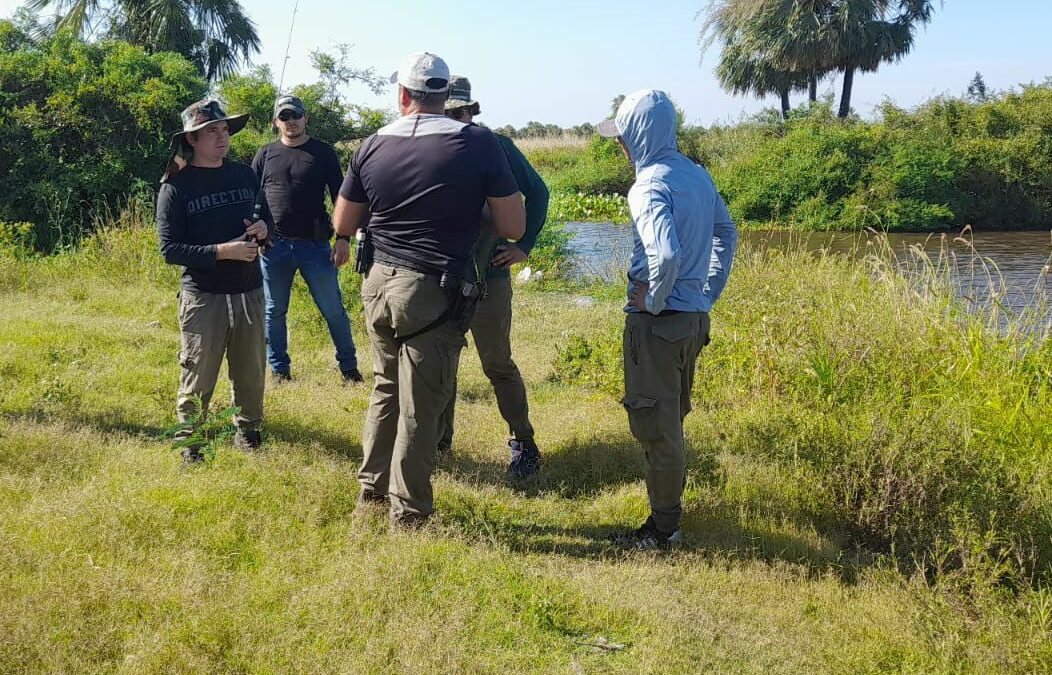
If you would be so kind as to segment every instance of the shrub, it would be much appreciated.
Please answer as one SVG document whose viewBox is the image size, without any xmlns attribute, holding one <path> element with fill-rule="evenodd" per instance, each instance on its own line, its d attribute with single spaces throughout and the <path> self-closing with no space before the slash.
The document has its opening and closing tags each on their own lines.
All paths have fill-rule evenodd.
<svg viewBox="0 0 1052 675">
<path fill-rule="evenodd" d="M 189 102 L 201 97 L 207 87 L 194 66 L 183 58 L 171 53 L 151 54 L 123 42 L 82 43 L 63 32 L 39 44 L 33 44 L 8 22 L 0 22 L 0 90 L 5 98 L 0 114 L 0 173 L 4 178 L 5 198 L 0 204 L 0 221 L 34 223 L 29 239 L 37 249 L 46 251 L 76 242 L 90 226 L 93 212 L 105 207 L 119 209 L 130 193 L 153 190 L 167 158 L 169 132 L 179 127 L 179 112 Z"/>
</svg>

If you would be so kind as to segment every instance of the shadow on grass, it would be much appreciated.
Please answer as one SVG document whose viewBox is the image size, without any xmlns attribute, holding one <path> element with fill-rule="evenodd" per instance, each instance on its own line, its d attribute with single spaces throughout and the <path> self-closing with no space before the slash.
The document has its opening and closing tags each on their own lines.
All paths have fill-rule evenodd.
<svg viewBox="0 0 1052 675">
<path fill-rule="evenodd" d="M 41 425 L 62 424 L 74 428 L 97 431 L 103 434 L 112 434 L 128 436 L 147 441 L 160 441 L 167 428 L 127 418 L 119 411 L 98 412 L 66 411 L 59 413 L 42 410 L 30 410 L 2 414 L 6 422 L 30 422 Z"/>
<path fill-rule="evenodd" d="M 282 416 L 267 419 L 265 423 L 265 437 L 292 445 L 314 443 L 320 445 L 326 454 L 336 458 L 357 462 L 361 461 L 363 455 L 361 442 L 360 438 L 354 438 L 349 434 L 342 434 L 320 427 L 307 425 L 294 418 Z"/>
<path fill-rule="evenodd" d="M 632 483 L 645 478 L 645 469 L 642 453 L 634 440 L 629 436 L 617 436 L 605 439 L 591 438 L 586 439 L 576 438 L 559 445 L 541 447 L 542 468 L 539 474 L 524 480 L 510 480 L 507 475 L 510 450 L 503 463 L 454 451 L 453 455 L 440 460 L 438 469 L 446 471 L 459 480 L 507 487 L 525 496 L 534 496 L 544 493 L 570 499 L 590 495 L 612 486 Z"/>
<path fill-rule="evenodd" d="M 466 539 L 481 539 L 522 554 L 546 554 L 601 561 L 616 561 L 649 556 L 660 556 L 671 562 L 686 555 L 723 563 L 741 561 L 787 564 L 801 571 L 810 579 L 833 575 L 845 584 L 855 584 L 861 570 L 873 564 L 876 558 L 866 552 L 848 550 L 831 543 L 819 546 L 803 537 L 742 524 L 724 507 L 694 512 L 689 508 L 682 527 L 684 542 L 670 551 L 637 551 L 620 547 L 611 542 L 614 536 L 624 532 L 625 528 L 606 526 L 563 527 L 547 524 L 522 523 L 492 518 L 472 508 L 443 515 Z"/>
</svg>

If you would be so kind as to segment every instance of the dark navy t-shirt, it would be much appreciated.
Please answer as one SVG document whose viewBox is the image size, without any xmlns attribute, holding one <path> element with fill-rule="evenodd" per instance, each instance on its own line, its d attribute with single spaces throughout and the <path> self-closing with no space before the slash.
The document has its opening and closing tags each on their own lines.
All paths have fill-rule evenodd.
<svg viewBox="0 0 1052 675">
<path fill-rule="evenodd" d="M 331 237 L 331 224 L 324 200 L 327 189 L 334 204 L 343 179 L 341 166 L 333 146 L 311 137 L 306 143 L 290 147 L 278 140 L 260 149 L 253 160 L 252 167 L 262 182 L 269 212 L 273 216 L 267 221 L 276 237 L 323 240 Z"/>
<path fill-rule="evenodd" d="M 245 231 L 244 219 L 251 219 L 258 186 L 255 174 L 249 166 L 226 160 L 221 167 L 211 168 L 188 166 L 161 185 L 157 200 L 156 214 L 160 248 L 167 263 L 185 266 L 181 282 L 182 289 L 198 292 L 226 294 L 241 293 L 260 288 L 263 282 L 259 261 L 216 260 L 216 248 L 218 244 L 242 238 Z"/>
<path fill-rule="evenodd" d="M 446 270 L 460 271 L 480 230 L 482 208 L 487 197 L 505 197 L 516 193 L 518 188 L 506 158 L 495 136 L 487 129 L 458 122 L 437 114 L 414 114 L 399 119 L 365 140 L 354 156 L 340 192 L 346 200 L 370 205 L 371 217 L 369 224 L 376 250 L 376 261 L 439 275 Z"/>
</svg>

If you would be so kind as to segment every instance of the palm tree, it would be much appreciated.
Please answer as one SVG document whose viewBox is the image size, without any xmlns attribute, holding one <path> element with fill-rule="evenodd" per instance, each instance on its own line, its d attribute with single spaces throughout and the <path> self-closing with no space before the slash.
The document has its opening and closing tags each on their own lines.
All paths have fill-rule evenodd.
<svg viewBox="0 0 1052 675">
<path fill-rule="evenodd" d="M 35 12 L 51 8 L 56 11 L 55 29 L 69 30 L 85 38 L 100 37 L 113 37 L 139 45 L 151 52 L 172 51 L 182 54 L 192 61 L 209 80 L 215 80 L 236 71 L 239 65 L 259 51 L 260 41 L 254 25 L 237 0 L 29 0 L 27 7 Z"/>
<path fill-rule="evenodd" d="M 824 57 L 829 50 L 817 28 L 820 23 L 822 2 L 794 3 L 782 0 L 714 0 L 710 5 L 707 19 L 702 30 L 702 51 L 707 50 L 717 39 L 723 43 L 723 52 L 715 73 L 722 87 L 736 94 L 750 93 L 759 96 L 778 93 L 782 100 L 783 119 L 788 110 L 788 91 L 807 88 L 810 103 L 817 99 L 817 82 L 833 69 Z M 810 13 L 795 5 L 813 4 Z"/>
<path fill-rule="evenodd" d="M 849 113 L 855 71 L 870 72 L 877 70 L 882 63 L 900 60 L 912 50 L 915 27 L 929 22 L 934 7 L 932 0 L 714 0 L 706 28 L 735 31 L 744 48 L 754 53 L 761 53 L 777 69 L 793 73 L 806 73 L 810 79 L 810 92 L 813 101 L 816 81 L 828 72 L 838 71 L 844 74 L 839 116 L 846 117 Z"/>
<path fill-rule="evenodd" d="M 763 54 L 751 53 L 738 42 L 728 37 L 715 72 L 721 86 L 732 93 L 742 95 L 753 95 L 760 98 L 773 94 L 779 95 L 782 120 L 788 119 L 790 108 L 790 91 L 805 89 L 809 84 L 808 76 L 777 69 Z"/>
<path fill-rule="evenodd" d="M 865 72 L 875 72 L 883 62 L 898 62 L 909 53 L 913 46 L 915 25 L 930 21 L 931 3 L 908 0 L 893 2 L 886 0 L 844 0 L 837 5 L 833 19 L 832 32 L 835 37 L 834 44 L 833 60 L 844 75 L 838 116 L 842 118 L 849 114 L 854 75 L 856 71 Z"/>
</svg>

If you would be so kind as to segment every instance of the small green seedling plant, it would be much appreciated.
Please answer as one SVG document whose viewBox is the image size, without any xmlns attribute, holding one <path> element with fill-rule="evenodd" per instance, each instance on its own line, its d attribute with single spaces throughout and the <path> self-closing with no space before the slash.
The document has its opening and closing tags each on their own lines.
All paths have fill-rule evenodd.
<svg viewBox="0 0 1052 675">
<path fill-rule="evenodd" d="M 240 406 L 230 406 L 213 415 L 209 415 L 199 398 L 195 398 L 195 412 L 187 421 L 175 424 L 164 431 L 163 438 L 172 440 L 172 448 L 181 452 L 184 448 L 196 448 L 208 464 L 215 460 L 217 446 L 234 435 L 236 431 L 236 426 L 233 420 L 234 416 L 240 412 Z"/>
</svg>

